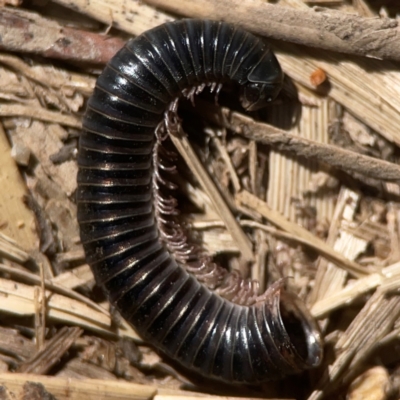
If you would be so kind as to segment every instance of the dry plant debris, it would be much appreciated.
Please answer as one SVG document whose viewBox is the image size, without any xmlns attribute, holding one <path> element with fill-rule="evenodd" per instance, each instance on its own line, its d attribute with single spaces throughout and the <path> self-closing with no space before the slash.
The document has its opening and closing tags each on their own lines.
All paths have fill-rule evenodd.
<svg viewBox="0 0 400 400">
<path fill-rule="evenodd" d="M 19 2 L 4 3 L 0 9 L 0 80 L 0 374 L 0 399 L 228 399 L 232 398 L 319 399 L 340 398 L 390 400 L 400 397 L 400 357 L 397 350 L 400 337 L 400 156 L 400 50 L 399 7 L 396 1 L 372 0 L 281 0 L 272 5 L 265 1 L 235 0 L 168 0 L 57 0 L 53 2 L 36 2 L 34 9 L 23 8 Z M 192 139 L 172 137 L 182 168 L 176 178 L 183 203 L 182 218 L 191 226 L 195 240 L 228 268 L 238 269 L 245 277 L 260 280 L 261 291 L 277 279 L 290 276 L 286 283 L 306 301 L 327 339 L 324 364 L 315 371 L 260 387 L 236 389 L 184 377 L 149 347 L 109 306 L 102 292 L 96 286 L 80 245 L 74 198 L 77 168 L 76 155 L 82 112 L 103 64 L 121 47 L 125 39 L 174 18 L 169 12 L 180 17 L 210 17 L 236 23 L 270 39 L 288 78 L 281 98 L 265 112 L 244 116 L 230 100 L 232 93 L 220 95 L 220 107 L 206 95 L 195 99 L 195 107 L 182 101 L 183 127 Z"/>
</svg>

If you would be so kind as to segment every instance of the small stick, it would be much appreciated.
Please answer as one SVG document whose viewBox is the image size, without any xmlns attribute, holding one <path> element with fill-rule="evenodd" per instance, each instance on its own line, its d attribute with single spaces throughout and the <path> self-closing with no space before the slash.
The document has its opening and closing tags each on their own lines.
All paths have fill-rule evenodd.
<svg viewBox="0 0 400 400">
<path fill-rule="evenodd" d="M 18 9 L 4 7 L 0 9 L 0 35 L 1 39 L 0 50 L 24 52 L 39 54 L 45 57 L 90 63 L 103 64 L 109 60 L 124 43 L 123 39 L 108 36 L 87 31 L 66 27 L 53 20 L 45 18 L 35 13 Z"/>
<path fill-rule="evenodd" d="M 72 115 L 67 115 L 36 106 L 25 105 L 19 104 L 2 104 L 0 111 L 0 117 L 19 117 L 30 118 L 52 123 L 57 123 L 66 126 L 79 129 L 81 128 L 81 123 L 80 119 Z"/>
<path fill-rule="evenodd" d="M 236 132 L 248 138 L 268 145 L 272 145 L 275 149 L 289 151 L 295 154 L 299 157 L 311 158 L 318 161 L 346 171 L 356 172 L 370 177 L 387 181 L 393 181 L 400 180 L 400 166 L 386 161 L 352 152 L 333 145 L 320 143 L 294 135 L 290 134 L 271 125 L 256 122 L 251 118 L 227 109 L 221 109 L 226 121 L 224 121 L 226 126 Z"/>
</svg>

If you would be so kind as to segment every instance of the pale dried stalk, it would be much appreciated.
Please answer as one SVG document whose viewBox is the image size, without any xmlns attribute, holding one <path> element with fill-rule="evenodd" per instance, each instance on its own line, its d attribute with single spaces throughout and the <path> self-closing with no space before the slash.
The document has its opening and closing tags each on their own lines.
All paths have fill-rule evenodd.
<svg viewBox="0 0 400 400">
<path fill-rule="evenodd" d="M 319 188 L 311 185 L 322 172 L 318 172 L 320 168 L 317 161 L 303 158 L 300 163 L 297 157 L 287 153 L 276 150 L 273 146 L 269 155 L 269 176 L 267 196 L 267 202 L 270 208 L 276 211 L 289 220 L 309 230 L 319 221 L 331 221 L 336 197 L 333 191 L 320 196 L 313 194 Z M 325 99 L 321 100 L 309 92 L 308 99 L 314 106 L 303 105 L 301 112 L 301 117 L 296 125 L 290 128 L 287 134 L 316 142 L 325 144 L 329 142 L 328 136 L 329 118 L 329 100 Z M 278 106 L 271 109 L 272 124 L 278 126 L 290 126 L 290 115 L 284 107 Z M 286 264 L 285 275 L 294 277 L 298 276 L 295 263 L 291 262 Z M 305 240 L 319 253 L 318 244 L 313 246 L 314 241 Z M 273 248 L 281 248 L 278 242 Z M 304 283 L 299 283 L 297 287 L 304 287 Z"/>
<path fill-rule="evenodd" d="M 102 313 L 107 314 L 106 310 L 102 308 L 88 298 L 75 291 L 61 285 L 56 282 L 58 277 L 51 280 L 43 280 L 37 275 L 24 270 L 9 266 L 0 263 L 0 272 L 6 273 L 13 277 L 23 281 L 28 282 L 34 285 L 40 285 L 44 284 L 45 288 L 55 293 L 58 293 L 76 300 L 81 302 L 85 304 L 89 307 L 91 307 Z M 91 272 L 91 276 L 93 280 L 93 275 Z M 59 275 L 61 276 L 65 274 Z"/>
<path fill-rule="evenodd" d="M 341 290 L 334 292 L 318 301 L 312 306 L 311 311 L 316 318 L 320 318 L 325 316 L 334 310 L 338 308 L 349 304 L 356 299 L 374 289 L 380 286 L 380 290 L 385 293 L 389 293 L 399 288 L 400 286 L 400 264 L 399 262 L 390 266 L 383 268 L 380 274 L 375 273 L 363 278 L 358 279 L 353 283 Z"/>
<path fill-rule="evenodd" d="M 82 247 L 78 247 L 80 248 L 72 250 L 66 252 L 60 253 L 57 254 L 57 263 L 61 263 L 59 264 L 66 263 L 70 263 L 77 262 L 85 260 L 85 256 L 84 251 Z"/>
<path fill-rule="evenodd" d="M 202 393 L 179 390 L 167 389 L 159 388 L 153 400 L 255 400 L 259 398 L 247 397 L 225 396 L 219 396 L 203 394 Z M 277 398 L 273 398 L 267 397 L 271 400 L 295 400 L 293 399 Z"/>
<path fill-rule="evenodd" d="M 171 139 L 179 153 L 180 153 L 198 181 L 211 200 L 219 216 L 225 223 L 227 228 L 244 258 L 249 261 L 253 260 L 254 257 L 250 240 L 246 236 L 219 192 L 192 148 L 188 139 L 183 133 L 178 137 L 174 135 L 170 135 Z"/>
<path fill-rule="evenodd" d="M 400 134 L 396 127 L 400 125 L 400 73 L 398 68 L 390 62 L 383 62 L 378 60 L 343 57 L 323 51 L 316 52 L 311 49 L 302 49 L 287 43 L 281 43 L 275 49 L 279 60 L 284 70 L 292 79 L 308 88 L 316 90 L 310 81 L 310 76 L 317 68 L 321 68 L 327 75 L 330 87 L 328 96 L 344 106 L 348 111 L 386 138 L 396 144 L 400 144 Z"/>
<path fill-rule="evenodd" d="M 42 384 L 46 389 L 49 392 L 59 400 L 107 400 L 111 399 L 116 400 L 148 400 L 153 399 L 157 389 L 151 386 L 112 380 L 108 381 L 101 379 L 86 379 L 82 380 L 78 379 L 45 376 L 41 375 L 12 373 L 3 373 L 0 373 L 0 380 L 5 387 L 11 391 L 18 398 L 25 398 L 23 394 L 25 382 L 37 382 Z"/>
<path fill-rule="evenodd" d="M 230 158 L 226 148 L 218 137 L 213 137 L 213 143 L 217 149 L 226 166 L 226 167 L 229 172 L 231 181 L 235 191 L 240 191 L 241 188 L 240 181 Z"/>
<path fill-rule="evenodd" d="M 298 9 L 308 10 L 309 8 L 306 3 L 302 0 L 280 0 L 279 3 L 280 6 L 286 7 L 290 7 Z"/>
<path fill-rule="evenodd" d="M 24 263 L 30 259 L 29 254 L 22 250 L 15 241 L 0 232 L 0 255 L 6 258 L 20 263 Z"/>
<path fill-rule="evenodd" d="M 319 168 L 316 160 L 303 160 L 300 164 L 296 158 L 278 151 L 273 148 L 269 156 L 269 180 L 267 198 L 267 202 L 270 208 L 277 211 L 287 218 L 303 226 L 307 226 L 310 217 L 304 218 L 298 209 L 302 207 L 311 207 L 315 209 L 318 220 L 331 220 L 336 199 L 334 195 L 315 196 L 311 193 L 319 189 L 311 184 L 316 180 Z M 325 144 L 329 143 L 328 132 L 330 121 L 328 113 L 329 100 L 312 97 L 314 106 L 303 105 L 301 117 L 298 123 L 286 133 L 297 136 L 310 141 Z M 275 107 L 272 113 L 273 118 L 272 123 L 278 126 L 287 125 L 288 113 L 281 107 Z"/>
<path fill-rule="evenodd" d="M 50 111 L 47 109 L 38 107 L 21 105 L 22 104 L 2 104 L 0 108 L 0 117 L 21 117 L 35 119 L 43 121 L 52 123 L 56 123 L 67 126 L 79 129 L 81 128 L 81 123 L 80 119 L 72 115 L 65 115 L 58 112 Z"/>
<path fill-rule="evenodd" d="M 344 232 L 341 228 L 342 221 L 353 221 L 359 199 L 359 195 L 349 189 L 343 188 L 340 193 L 338 198 L 334 215 L 332 219 L 333 222 L 330 228 L 327 241 L 335 250 L 350 260 L 354 260 L 365 249 L 368 244 L 366 240 L 359 239 L 347 232 Z M 334 294 L 338 291 L 342 289 L 347 278 L 347 272 L 339 269 L 333 264 L 320 259 L 318 264 L 314 287 L 310 295 L 310 302 L 313 303 L 326 297 Z"/>
<path fill-rule="evenodd" d="M 88 264 L 85 264 L 67 271 L 51 279 L 51 283 L 58 286 L 62 287 L 65 289 L 74 289 L 94 281 L 93 274 Z"/>
<path fill-rule="evenodd" d="M 210 199 L 199 186 L 194 186 L 187 181 L 179 187 L 188 198 L 191 202 L 204 212 L 203 218 L 206 220 L 212 220 L 218 218 L 218 216 L 215 211 L 212 204 Z"/>
<path fill-rule="evenodd" d="M 73 92 L 77 91 L 88 96 L 93 92 L 95 81 L 94 77 L 56 68 L 51 65 L 31 65 L 20 58 L 10 54 L 0 54 L 0 62 L 16 72 L 21 74 L 34 81 L 49 88 L 50 87 L 63 93 L 66 92 Z"/>
<path fill-rule="evenodd" d="M 256 400 L 256 398 L 250 397 L 217 396 L 200 393 L 181 390 L 162 388 L 157 389 L 153 386 L 114 380 L 87 379 L 81 380 L 72 378 L 54 377 L 50 377 L 41 375 L 18 373 L 0 373 L 0 380 L 4 386 L 15 394 L 16 398 L 22 398 L 24 384 L 28 382 L 35 382 L 40 383 L 52 394 L 60 400 L 107 400 L 111 399 L 116 400 L 172 400 L 176 399 L 189 400 Z M 295 400 L 286 398 L 270 398 L 270 400 Z"/>
<path fill-rule="evenodd" d="M 312 393 L 308 400 L 320 400 L 328 394 L 351 382 L 358 370 L 365 362 L 377 344 L 389 334 L 393 328 L 394 324 L 400 313 L 400 300 L 398 296 L 395 296 L 387 298 L 379 288 L 375 294 L 371 297 L 343 335 L 340 338 L 335 347 L 336 350 L 339 354 L 332 365 L 328 368 L 326 374 L 317 385 L 317 389 Z"/>
<path fill-rule="evenodd" d="M 35 295 L 35 319 L 34 323 L 35 327 L 35 338 L 36 342 L 37 350 L 40 351 L 44 345 L 45 341 L 46 331 L 46 311 L 47 307 L 45 287 L 44 268 L 42 263 L 39 264 L 40 274 L 40 287 L 36 286 L 34 291 Z"/>
<path fill-rule="evenodd" d="M 89 306 L 85 303 L 91 300 L 86 299 L 86 302 L 80 301 L 46 290 L 47 308 L 47 313 L 46 317 L 52 320 L 61 321 L 103 334 L 114 336 L 112 337 L 125 336 L 140 341 L 141 340 L 131 327 L 124 323 L 119 329 L 119 333 L 116 329 L 111 329 L 112 323 L 110 314 L 105 310 L 97 311 L 97 307 Z M 0 278 L 0 295 L 2 299 L 0 303 L 0 312 L 26 316 L 33 316 L 35 312 L 35 300 L 34 287 L 12 281 L 6 279 Z M 77 297 L 80 294 L 76 293 Z"/>
<path fill-rule="evenodd" d="M 255 251 L 257 256 L 255 264 L 251 270 L 251 279 L 257 280 L 260 284 L 260 293 L 267 291 L 268 275 L 269 271 L 268 264 L 268 256 L 270 252 L 270 246 L 267 233 L 262 230 L 257 230 L 254 235 L 254 240 L 256 244 Z M 243 223 L 242 226 L 246 226 Z M 250 222 L 255 222 L 254 220 Z"/>
<path fill-rule="evenodd" d="M 309 233 L 304 236 L 297 230 L 300 229 L 303 233 L 307 232 L 300 226 L 293 224 L 291 230 L 287 224 L 287 232 L 279 230 L 273 227 L 251 220 L 240 220 L 240 226 L 261 230 L 279 239 L 282 239 L 306 246 L 322 254 L 325 254 L 321 247 L 321 243 L 318 238 Z M 205 247 L 217 253 L 216 248 L 224 248 L 225 252 L 225 245 L 229 249 L 229 244 L 233 244 L 233 242 L 227 240 L 223 240 L 223 233 L 214 234 L 206 232 L 202 234 L 205 239 Z M 211 221 L 198 220 L 191 223 L 195 229 L 202 230 L 214 228 L 224 228 L 225 226 L 223 222 L 218 220 Z M 243 201 L 246 206 L 251 205 L 255 207 L 253 203 L 256 197 L 251 198 L 247 198 L 248 194 L 247 191 L 243 198 L 241 192 L 237 197 L 238 201 Z M 274 223 L 284 229 L 285 223 L 282 218 L 283 217 L 276 215 L 270 219 L 272 223 Z M 216 236 L 220 236 L 220 242 L 210 244 L 207 238 L 211 237 L 213 238 Z M 260 214 L 268 218 L 274 211 L 266 212 L 266 209 L 262 208 Z M 327 257 L 334 258 L 338 255 L 332 248 L 331 250 L 332 254 Z M 380 273 L 373 273 L 365 277 L 366 278 L 375 276 L 380 276 Z M 376 278 L 371 278 L 372 279 L 365 282 L 376 282 Z M 235 247 L 231 247 L 231 251 L 240 251 Z M 374 286 L 370 283 L 370 287 L 374 288 L 377 285 Z M 379 282 L 383 281 L 381 276 Z M 247 209 L 243 211 L 247 213 Z M 368 272 L 364 271 L 364 275 Z M 261 203 L 264 205 L 267 203 Z M 360 277 L 359 279 L 365 279 Z"/>
<path fill-rule="evenodd" d="M 315 4 L 315 3 L 319 5 L 326 3 L 329 5 L 336 4 L 343 4 L 344 2 L 344 0 L 305 0 L 305 3 L 307 3 L 311 5 Z"/>
<path fill-rule="evenodd" d="M 310 242 L 314 242 L 322 256 L 331 260 L 338 266 L 342 268 L 357 277 L 361 277 L 369 274 L 368 270 L 360 266 L 356 263 L 347 259 L 341 254 L 334 250 L 322 240 L 315 236 L 305 229 L 295 223 L 291 222 L 275 211 L 271 210 L 267 204 L 248 192 L 243 191 L 235 196 L 237 202 L 255 211 L 263 216 L 270 222 L 279 227 L 285 231 L 303 238 Z"/>
<path fill-rule="evenodd" d="M 240 251 L 235 242 L 232 238 L 232 236 L 229 232 L 225 230 L 221 232 L 220 230 L 205 230 L 202 234 L 202 240 L 204 248 L 208 255 L 214 256 L 222 253 L 227 254 L 239 254 Z M 221 228 L 225 229 L 225 224 L 220 220 Z"/>
<path fill-rule="evenodd" d="M 254 141 L 250 141 L 249 146 L 248 144 L 249 159 L 249 163 L 248 161 L 249 166 L 248 171 L 249 169 L 249 175 L 250 179 L 251 189 L 254 194 L 257 194 L 259 191 L 256 185 L 257 170 L 258 166 L 257 157 L 257 143 Z M 236 189 L 236 191 L 240 191 L 240 187 L 239 189 Z"/>
</svg>

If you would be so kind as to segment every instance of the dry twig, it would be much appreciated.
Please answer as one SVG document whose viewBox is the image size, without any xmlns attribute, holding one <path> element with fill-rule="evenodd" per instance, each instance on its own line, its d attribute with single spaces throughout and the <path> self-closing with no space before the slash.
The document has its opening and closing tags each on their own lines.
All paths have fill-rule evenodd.
<svg viewBox="0 0 400 400">
<path fill-rule="evenodd" d="M 1 39 L 0 49 L 8 51 L 26 52 L 33 53 L 52 58 L 91 63 L 106 63 L 124 43 L 120 38 L 114 38 L 103 35 L 75 29 L 63 26 L 56 22 L 43 17 L 36 13 L 26 11 L 18 9 L 4 7 L 0 9 L 0 33 Z"/>
<path fill-rule="evenodd" d="M 400 31 L 397 20 L 386 18 L 365 18 L 357 15 L 316 8 L 312 10 L 299 10 L 273 5 L 261 0 L 204 0 L 200 2 L 196 2 L 189 0 L 176 0 L 172 2 L 168 0 L 146 0 L 146 3 L 162 9 L 192 17 L 207 18 L 211 16 L 217 20 L 223 20 L 234 23 L 263 36 L 304 45 L 333 51 L 386 59 L 400 60 Z"/>
<path fill-rule="evenodd" d="M 280 150 L 290 151 L 298 157 L 304 157 L 308 159 L 313 159 L 347 171 L 356 172 L 375 178 L 389 181 L 396 180 L 400 180 L 400 166 L 396 164 L 343 149 L 332 145 L 320 143 L 292 135 L 284 131 L 270 125 L 256 122 L 250 118 L 234 112 L 234 113 L 227 109 L 221 110 L 226 119 L 226 125 L 237 133 L 243 134 L 247 138 L 271 145 Z"/>
</svg>

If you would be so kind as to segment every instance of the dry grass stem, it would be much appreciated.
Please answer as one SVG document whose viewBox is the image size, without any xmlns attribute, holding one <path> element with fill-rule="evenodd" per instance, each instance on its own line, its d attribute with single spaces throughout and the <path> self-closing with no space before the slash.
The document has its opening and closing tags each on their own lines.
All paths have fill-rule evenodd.
<svg viewBox="0 0 400 400">
<path fill-rule="evenodd" d="M 237 195 L 236 200 L 243 205 L 259 213 L 269 221 L 280 228 L 296 236 L 305 238 L 305 241 L 314 243 L 313 247 L 318 248 L 321 255 L 330 260 L 333 261 L 340 267 L 357 277 L 362 277 L 370 273 L 368 270 L 347 259 L 333 249 L 323 241 L 314 236 L 308 231 L 300 226 L 287 220 L 276 212 L 271 210 L 267 204 L 256 197 L 247 192 L 243 191 Z"/>
<path fill-rule="evenodd" d="M 220 139 L 218 137 L 214 137 L 216 138 L 213 138 L 213 142 L 218 150 L 229 172 L 232 183 L 236 192 L 240 191 L 241 187 L 240 182 L 234 167 L 227 151 L 225 147 L 222 143 Z"/>
<path fill-rule="evenodd" d="M 342 224 L 344 220 L 353 221 L 354 216 L 359 200 L 359 195 L 344 187 L 339 194 L 333 219 L 334 223 L 330 227 L 326 243 L 331 245 L 335 250 L 348 257 L 349 260 L 354 260 L 360 252 L 364 251 L 367 245 L 366 241 L 361 239 L 357 240 L 354 236 L 342 231 Z M 346 271 L 337 269 L 335 265 L 324 260 L 320 260 L 317 267 L 317 273 L 315 279 L 315 284 L 310 295 L 310 302 L 313 303 L 318 299 L 322 299 L 342 289 L 347 277 Z"/>
<path fill-rule="evenodd" d="M 335 309 L 349 304 L 356 299 L 377 288 L 380 287 L 381 292 L 390 294 L 393 290 L 397 290 L 400 284 L 400 263 L 396 263 L 396 264 L 383 268 L 379 274 L 374 273 L 366 277 L 360 278 L 343 289 L 334 292 L 334 294 L 326 296 L 314 304 L 311 309 L 312 314 L 318 318 L 324 317 Z"/>
<path fill-rule="evenodd" d="M 30 259 L 29 254 L 22 250 L 15 241 L 0 232 L 0 254 L 7 259 L 15 261 L 20 263 L 24 263 Z"/>
<path fill-rule="evenodd" d="M 400 136 L 396 127 L 400 122 L 400 72 L 394 63 L 375 60 L 368 60 L 360 58 L 341 57 L 336 54 L 321 51 L 317 53 L 308 49 L 300 49 L 295 46 L 284 43 L 277 47 L 278 58 L 286 73 L 297 82 L 310 89 L 316 89 L 310 81 L 310 77 L 315 70 L 319 68 L 325 72 L 329 81 L 316 90 L 322 94 L 328 93 L 329 97 L 341 104 L 354 115 L 370 127 L 392 142 L 400 145 Z"/>
<path fill-rule="evenodd" d="M 24 270 L 2 264 L 0 264 L 0 271 L 6 273 L 10 274 L 14 278 L 20 279 L 35 285 L 40 285 L 43 283 L 46 288 L 53 291 L 54 293 L 58 293 L 67 296 L 71 298 L 82 302 L 88 306 L 93 308 L 102 313 L 107 314 L 107 312 L 101 307 L 100 307 L 95 303 L 91 301 L 86 297 L 72 290 L 69 290 L 68 285 L 59 285 L 56 280 L 64 281 L 65 277 L 64 274 L 59 275 L 59 276 L 51 281 L 46 280 L 42 279 L 35 274 L 30 273 Z M 71 275 L 68 273 L 64 273 L 69 277 Z M 91 280 L 93 280 L 93 275 L 91 272 Z"/>
<path fill-rule="evenodd" d="M 81 73 L 56 68 L 52 65 L 31 65 L 18 57 L 8 54 L 0 54 L 0 63 L 10 68 L 10 70 L 17 72 L 42 86 L 56 90 L 57 91 L 53 93 L 60 98 L 65 98 L 68 94 L 73 95 L 76 91 L 88 96 L 91 94 L 94 88 L 95 80 L 92 76 L 85 75 Z M 8 85 L 13 81 L 8 76 Z M 14 87 L 15 94 L 18 94 L 18 90 Z M 25 82 L 23 82 L 18 85 L 23 87 Z M 21 91 L 21 87 L 18 87 L 19 91 Z"/>
<path fill-rule="evenodd" d="M 74 289 L 81 286 L 91 283 L 94 279 L 93 274 L 88 264 L 86 264 L 75 268 L 70 271 L 67 271 L 51 279 L 51 282 L 56 285 L 65 289 Z"/>
<path fill-rule="evenodd" d="M 250 241 L 240 227 L 230 210 L 224 199 L 221 195 L 198 158 L 186 136 L 181 132 L 180 136 L 170 135 L 172 141 L 179 152 L 201 185 L 203 189 L 208 195 L 212 202 L 220 217 L 225 223 L 228 230 L 231 234 L 237 246 L 240 250 L 244 258 L 249 261 L 253 260 L 254 255 L 253 254 Z"/>
<path fill-rule="evenodd" d="M 323 398 L 327 394 L 333 391 L 340 385 L 351 382 L 351 380 L 368 357 L 375 348 L 377 343 L 388 335 L 393 328 L 394 324 L 400 313 L 400 299 L 396 296 L 387 298 L 379 289 L 369 300 L 336 344 L 335 348 L 338 353 L 338 356 L 333 364 L 329 367 L 329 371 L 318 384 L 318 389 L 313 392 L 308 400 L 318 400 Z"/>
<path fill-rule="evenodd" d="M 62 321 L 69 324 L 80 326 L 98 333 L 114 336 L 119 333 L 111 328 L 111 318 L 107 311 L 100 312 L 87 305 L 83 302 L 54 293 L 46 291 L 47 305 L 47 318 L 56 321 Z M 0 305 L 0 311 L 4 313 L 25 316 L 31 316 L 35 314 L 35 289 L 27 285 L 0 278 L 0 295 L 5 298 Z M 125 325 L 120 327 L 119 334 L 135 339 L 139 339 L 136 333 L 130 328 Z"/>
<path fill-rule="evenodd" d="M 1 373 L 0 378 L 1 382 L 18 396 L 23 397 L 27 382 L 41 383 L 46 389 L 60 400 L 106 400 L 110 399 L 117 400 L 151 400 L 156 392 L 156 388 L 148 386 L 120 381 L 109 381 L 93 379 L 84 380 L 67 378 L 51 377 L 40 375 L 14 373 L 14 374 Z"/>
<path fill-rule="evenodd" d="M 255 400 L 258 398 L 250 397 L 225 396 L 202 395 L 194 392 L 192 393 L 185 391 L 159 389 L 153 400 L 200 400 L 198 399 L 207 400 Z M 271 398 L 268 400 L 293 400 L 295 399 L 275 398 Z"/>
<path fill-rule="evenodd" d="M 77 118 L 73 116 L 69 115 L 64 115 L 57 112 L 46 110 L 42 108 L 15 104 L 11 105 L 5 105 L 3 104 L 0 109 L 0 117 L 21 117 L 25 118 L 36 119 L 42 121 L 53 123 L 57 123 L 63 125 L 74 128 L 81 128 L 81 121 Z"/>
</svg>

